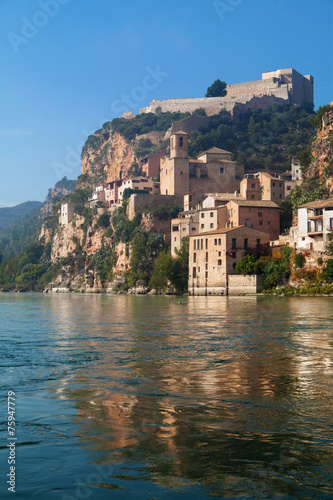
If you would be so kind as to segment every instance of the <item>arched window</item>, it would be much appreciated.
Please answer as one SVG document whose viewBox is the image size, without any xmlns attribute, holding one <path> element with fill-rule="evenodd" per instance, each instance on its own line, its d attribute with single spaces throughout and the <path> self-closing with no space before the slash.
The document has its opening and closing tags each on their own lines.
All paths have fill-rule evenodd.
<svg viewBox="0 0 333 500">
<path fill-rule="evenodd" d="M 220 258 L 218 261 L 218 266 L 221 266 L 222 265 L 222 261 Z"/>
</svg>

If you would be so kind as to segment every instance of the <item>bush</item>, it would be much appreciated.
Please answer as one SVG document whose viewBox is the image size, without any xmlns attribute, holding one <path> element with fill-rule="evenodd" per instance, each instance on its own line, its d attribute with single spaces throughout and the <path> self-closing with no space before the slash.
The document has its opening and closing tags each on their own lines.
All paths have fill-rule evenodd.
<svg viewBox="0 0 333 500">
<path fill-rule="evenodd" d="M 333 281 L 333 259 L 328 259 L 326 262 L 326 264 L 322 271 L 322 278 L 328 283 L 332 283 Z"/>
<path fill-rule="evenodd" d="M 254 255 L 248 255 L 250 254 L 246 255 L 240 260 L 236 266 L 236 272 L 241 274 L 245 276 L 245 275 L 258 274 L 261 270 L 261 265 L 259 261 Z"/>
<path fill-rule="evenodd" d="M 297 253 L 295 256 L 294 263 L 296 268 L 302 268 L 304 266 L 305 260 L 306 260 L 304 255 L 302 254 L 304 253 Z"/>
<path fill-rule="evenodd" d="M 101 214 L 97 221 L 96 226 L 96 228 L 108 228 L 110 224 L 110 221 L 109 214 L 105 213 L 103 214 Z"/>
</svg>

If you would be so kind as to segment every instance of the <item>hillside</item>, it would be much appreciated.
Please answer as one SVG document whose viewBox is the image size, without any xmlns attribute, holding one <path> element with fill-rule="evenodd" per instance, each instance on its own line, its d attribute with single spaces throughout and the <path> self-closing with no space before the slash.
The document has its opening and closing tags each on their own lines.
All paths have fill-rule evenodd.
<svg viewBox="0 0 333 500">
<path fill-rule="evenodd" d="M 303 173 L 303 183 L 292 191 L 290 198 L 293 205 L 294 212 L 299 205 L 308 202 L 327 198 L 333 195 L 333 101 L 332 103 L 319 109 L 313 122 L 316 128 L 316 133 L 311 144 L 303 152 L 300 156 Z"/>
<path fill-rule="evenodd" d="M 136 116 L 131 119 L 119 118 L 107 123 L 93 135 L 89 136 L 82 151 L 82 174 L 79 178 L 79 186 L 84 187 L 126 178 L 140 174 L 140 160 L 167 147 L 171 131 L 177 129 L 184 125 L 189 133 L 190 155 L 194 156 L 214 146 L 233 152 L 235 161 L 244 165 L 246 171 L 268 169 L 274 172 L 280 172 L 290 169 L 291 158 L 300 154 L 310 143 L 314 133 L 314 128 L 311 120 L 314 116 L 313 103 L 305 102 L 303 106 L 274 104 L 267 110 L 248 110 L 234 119 L 226 111 L 207 120 L 204 110 L 197 110 L 193 113 L 162 113 L 158 115 L 150 113 Z M 185 120 L 194 116 L 196 120 Z"/>
<path fill-rule="evenodd" d="M 37 239 L 44 218 L 52 212 L 53 203 L 62 196 L 71 194 L 76 189 L 76 181 L 68 179 L 65 177 L 55 184 L 54 188 L 50 189 L 44 203 L 38 202 L 27 202 L 11 208 L 6 208 L 0 209 L 0 252 L 4 259 L 18 255 L 28 245 Z M 1 221 L 7 221 L 6 225 L 1 226 Z"/>
<path fill-rule="evenodd" d="M 37 201 L 28 201 L 12 207 L 0 208 L 0 230 L 8 226 L 18 219 L 22 219 L 34 210 L 41 209 L 42 203 Z"/>
</svg>

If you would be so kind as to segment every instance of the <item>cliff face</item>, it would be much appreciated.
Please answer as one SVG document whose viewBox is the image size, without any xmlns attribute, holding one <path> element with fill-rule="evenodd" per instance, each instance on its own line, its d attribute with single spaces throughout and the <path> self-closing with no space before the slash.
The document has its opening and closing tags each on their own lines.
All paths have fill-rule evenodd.
<svg viewBox="0 0 333 500">
<path fill-rule="evenodd" d="M 331 104 L 331 110 L 326 113 L 325 114 L 322 119 L 322 128 L 318 131 L 315 139 L 312 144 L 312 152 L 313 160 L 310 166 L 305 173 L 304 180 L 319 179 L 324 181 L 330 195 L 333 195 L 333 167 L 332 163 L 333 141 L 333 101 Z"/>
<path fill-rule="evenodd" d="M 117 132 L 111 131 L 107 131 L 102 134 L 96 134 L 87 140 L 87 144 L 82 153 L 81 162 L 81 171 L 83 175 L 86 175 L 98 182 L 108 183 L 116 180 L 129 178 L 134 158 L 134 153 L 132 145 L 126 141 L 122 135 Z M 80 181 L 81 188 L 84 182 Z"/>
</svg>

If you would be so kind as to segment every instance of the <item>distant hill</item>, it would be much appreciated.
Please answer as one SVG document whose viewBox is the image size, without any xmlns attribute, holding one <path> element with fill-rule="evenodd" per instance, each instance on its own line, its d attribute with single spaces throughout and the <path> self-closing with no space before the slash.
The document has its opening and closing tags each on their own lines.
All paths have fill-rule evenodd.
<svg viewBox="0 0 333 500">
<path fill-rule="evenodd" d="M 52 212 L 53 202 L 75 191 L 76 185 L 76 180 L 69 180 L 65 177 L 55 184 L 54 188 L 50 189 L 44 203 L 28 201 L 14 207 L 0 208 L 0 253 L 4 260 L 17 255 L 21 253 L 26 246 L 35 241 L 42 225 L 43 219 Z"/>
<path fill-rule="evenodd" d="M 5 228 L 11 224 L 15 221 L 23 218 L 34 210 L 41 209 L 42 203 L 37 201 L 28 201 L 12 207 L 0 208 L 0 229 Z"/>
</svg>

